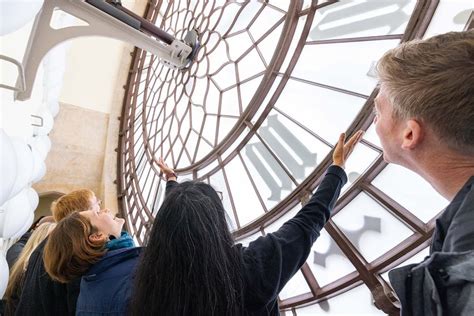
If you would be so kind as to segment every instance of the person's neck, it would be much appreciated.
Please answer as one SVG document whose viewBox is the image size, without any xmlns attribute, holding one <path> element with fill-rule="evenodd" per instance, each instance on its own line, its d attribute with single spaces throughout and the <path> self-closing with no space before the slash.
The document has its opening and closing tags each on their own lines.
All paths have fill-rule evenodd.
<svg viewBox="0 0 474 316">
<path fill-rule="evenodd" d="M 432 185 L 441 195 L 450 201 L 452 201 L 456 195 L 461 189 L 470 177 L 474 175 L 474 158 L 471 156 L 460 155 L 451 151 L 440 150 L 436 150 L 436 152 L 425 153 L 422 157 L 418 157 L 417 162 L 413 169 Z"/>
</svg>

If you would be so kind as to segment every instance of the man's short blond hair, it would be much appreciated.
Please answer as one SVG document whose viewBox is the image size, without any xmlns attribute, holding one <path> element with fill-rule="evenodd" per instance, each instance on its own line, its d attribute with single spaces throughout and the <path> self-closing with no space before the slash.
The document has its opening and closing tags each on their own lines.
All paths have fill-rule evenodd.
<svg viewBox="0 0 474 316">
<path fill-rule="evenodd" d="M 416 118 L 428 126 L 448 147 L 461 153 L 470 155 L 474 154 L 474 30 L 463 32 L 452 32 L 440 35 L 424 40 L 418 40 L 404 43 L 386 53 L 377 64 L 377 70 L 380 81 L 387 90 L 388 97 L 393 107 L 393 113 L 396 118 Z"/>
</svg>

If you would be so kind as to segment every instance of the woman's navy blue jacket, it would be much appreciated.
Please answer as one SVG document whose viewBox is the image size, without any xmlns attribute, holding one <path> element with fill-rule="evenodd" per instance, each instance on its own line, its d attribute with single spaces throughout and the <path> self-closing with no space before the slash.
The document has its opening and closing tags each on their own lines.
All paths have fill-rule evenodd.
<svg viewBox="0 0 474 316">
<path fill-rule="evenodd" d="M 82 278 L 80 287 L 80 291 L 76 307 L 76 315 L 125 315 L 131 296 L 133 284 L 133 280 L 141 251 L 142 247 L 134 247 L 108 251 L 101 260 L 94 265 Z"/>
</svg>

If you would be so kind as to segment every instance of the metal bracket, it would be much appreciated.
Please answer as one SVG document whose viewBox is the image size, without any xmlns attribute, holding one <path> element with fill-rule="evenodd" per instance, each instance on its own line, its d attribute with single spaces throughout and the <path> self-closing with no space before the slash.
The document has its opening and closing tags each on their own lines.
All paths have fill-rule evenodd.
<svg viewBox="0 0 474 316">
<path fill-rule="evenodd" d="M 19 92 L 25 91 L 25 85 L 26 87 L 25 80 L 25 76 L 23 66 L 20 62 L 13 58 L 4 55 L 0 55 L 0 59 L 10 62 L 16 65 L 18 69 L 18 74 L 17 87 L 4 84 L 0 84 L 0 88 L 3 88 L 15 91 L 21 91 Z"/>
<path fill-rule="evenodd" d="M 42 117 L 37 115 L 30 115 L 30 116 L 39 120 L 40 120 L 40 124 L 37 124 L 33 123 L 30 125 L 37 127 L 43 127 L 44 123 L 43 123 L 44 121 Z"/>
<path fill-rule="evenodd" d="M 31 96 L 34 82 L 39 65 L 46 54 L 54 47 L 61 43 L 74 38 L 85 36 L 101 36 L 113 38 L 126 42 L 157 55 L 166 65 L 174 69 L 184 67 L 188 62 L 187 58 L 192 53 L 193 48 L 178 40 L 173 41 L 171 45 L 165 44 L 92 5 L 83 0 L 45 0 L 43 6 L 37 15 L 35 19 L 23 60 L 24 78 L 19 78 L 15 90 L 15 100 L 28 100 Z M 59 9 L 88 23 L 88 26 L 72 26 L 59 29 L 54 29 L 50 26 L 53 13 L 55 9 Z"/>
</svg>

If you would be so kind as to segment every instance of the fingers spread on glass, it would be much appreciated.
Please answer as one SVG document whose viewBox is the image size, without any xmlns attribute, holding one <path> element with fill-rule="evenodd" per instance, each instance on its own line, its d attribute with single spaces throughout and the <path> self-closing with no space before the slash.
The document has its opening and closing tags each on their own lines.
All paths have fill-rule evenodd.
<svg viewBox="0 0 474 316">
<path fill-rule="evenodd" d="M 166 180 L 168 180 L 171 178 L 174 180 L 176 180 L 176 174 L 173 169 L 169 167 L 162 157 L 160 157 L 157 162 L 158 166 L 159 166 L 162 173 L 165 177 Z"/>
<path fill-rule="evenodd" d="M 359 130 L 345 143 L 346 137 L 345 133 L 341 133 L 337 144 L 334 149 L 333 156 L 333 164 L 344 168 L 346 162 L 356 145 L 361 139 L 365 131 Z"/>
</svg>

